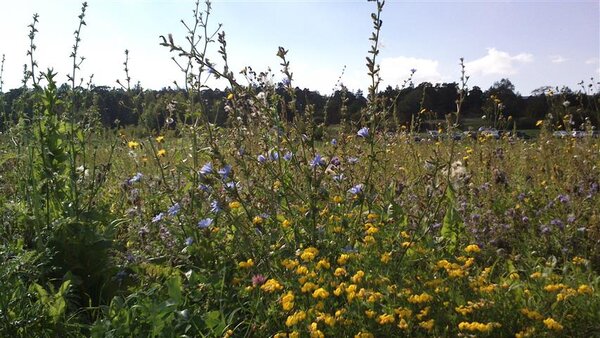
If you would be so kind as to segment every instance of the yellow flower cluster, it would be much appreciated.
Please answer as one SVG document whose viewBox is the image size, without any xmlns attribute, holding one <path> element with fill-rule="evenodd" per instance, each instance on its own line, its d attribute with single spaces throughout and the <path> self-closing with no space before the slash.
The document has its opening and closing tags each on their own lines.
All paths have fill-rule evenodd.
<svg viewBox="0 0 600 338">
<path fill-rule="evenodd" d="M 412 295 L 408 298 L 408 302 L 415 304 L 425 303 L 430 302 L 433 298 L 433 297 L 425 292 L 419 295 Z"/>
<path fill-rule="evenodd" d="M 538 312 L 534 310 L 530 310 L 526 308 L 522 308 L 520 311 L 521 313 L 530 319 L 535 320 L 541 320 L 545 318 Z"/>
<path fill-rule="evenodd" d="M 552 318 L 550 317 L 547 318 L 543 320 L 543 322 L 546 327 L 551 330 L 559 331 L 563 330 L 563 326 Z"/>
<path fill-rule="evenodd" d="M 286 326 L 290 327 L 295 325 L 300 322 L 306 319 L 306 313 L 303 311 L 296 311 L 295 313 L 287 317 L 286 322 Z"/>
<path fill-rule="evenodd" d="M 313 247 L 309 247 L 304 250 L 300 256 L 301 259 L 305 261 L 311 261 L 318 255 L 319 251 L 319 250 Z"/>
<path fill-rule="evenodd" d="M 555 292 L 560 291 L 566 288 L 567 288 L 567 286 L 561 283 L 557 284 L 550 284 L 545 286 L 544 289 L 545 291 L 550 292 Z"/>
<path fill-rule="evenodd" d="M 295 298 L 293 293 L 292 291 L 288 291 L 286 295 L 282 296 L 281 301 L 282 307 L 284 311 L 290 311 L 294 306 L 294 302 Z"/>
<path fill-rule="evenodd" d="M 238 266 L 241 268 L 249 268 L 254 266 L 254 262 L 253 259 L 248 259 L 247 261 L 243 261 L 238 263 Z"/>
<path fill-rule="evenodd" d="M 382 314 L 377 318 L 377 322 L 381 325 L 389 324 L 393 324 L 395 322 L 395 318 L 393 314 Z"/>
<path fill-rule="evenodd" d="M 312 296 L 316 299 L 324 299 L 328 297 L 329 296 L 329 292 L 323 288 L 319 288 L 314 291 Z"/>
<path fill-rule="evenodd" d="M 485 332 L 489 332 L 495 328 L 496 327 L 500 327 L 502 326 L 498 323 L 489 323 L 485 324 L 477 322 L 461 322 L 458 326 L 459 330 L 464 331 L 469 331 L 476 332 L 474 331 Z"/>
<path fill-rule="evenodd" d="M 269 279 L 262 285 L 260 289 L 263 291 L 270 293 L 276 292 L 281 290 L 284 288 L 283 287 L 277 280 L 273 279 Z"/>
<path fill-rule="evenodd" d="M 465 249 L 465 252 L 470 253 L 477 253 L 481 251 L 478 245 L 474 244 L 470 244 L 472 245 L 468 245 Z"/>
</svg>

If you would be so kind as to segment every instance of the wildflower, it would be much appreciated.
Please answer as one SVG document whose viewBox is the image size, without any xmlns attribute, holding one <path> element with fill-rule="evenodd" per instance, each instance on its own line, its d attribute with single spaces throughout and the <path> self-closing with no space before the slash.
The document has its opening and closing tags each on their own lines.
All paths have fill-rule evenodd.
<svg viewBox="0 0 600 338">
<path fill-rule="evenodd" d="M 290 161 L 292 159 L 293 155 L 293 153 L 289 151 L 288 152 L 287 151 L 285 155 L 284 153 L 283 159 L 286 161 Z"/>
<path fill-rule="evenodd" d="M 200 170 L 200 172 L 199 170 L 200 175 L 204 176 L 208 175 L 212 173 L 214 169 L 213 170 L 213 166 L 211 162 L 207 162 L 209 163 L 204 164 Z"/>
<path fill-rule="evenodd" d="M 331 145 L 335 147 L 336 146 L 338 145 L 338 142 L 335 138 L 331 140 Z"/>
<path fill-rule="evenodd" d="M 186 246 L 191 246 L 193 243 L 193 239 L 192 237 L 188 237 L 184 240 L 186 241 L 184 242 Z"/>
<path fill-rule="evenodd" d="M 301 255 L 301 259 L 305 261 L 310 261 L 312 260 L 318 255 L 319 251 L 319 250 L 313 247 L 308 247 L 310 248 L 305 249 Z"/>
<path fill-rule="evenodd" d="M 350 164 L 354 164 L 358 163 L 359 159 L 355 157 L 349 157 L 347 160 L 348 163 Z"/>
<path fill-rule="evenodd" d="M 131 149 L 137 149 L 139 146 L 141 144 L 135 141 L 129 141 L 128 143 L 128 147 Z"/>
<path fill-rule="evenodd" d="M 234 94 L 233 93 L 229 93 L 227 96 L 227 100 L 232 100 L 234 98 Z"/>
<path fill-rule="evenodd" d="M 223 167 L 224 168 L 219 169 L 218 173 L 221 177 L 224 180 L 228 178 L 231 173 L 232 169 L 232 166 L 228 164 Z"/>
<path fill-rule="evenodd" d="M 593 288 L 588 285 L 584 284 L 582 284 L 578 287 L 577 292 L 580 294 L 592 294 L 593 292 Z"/>
<path fill-rule="evenodd" d="M 552 318 L 550 317 L 547 318 L 543 320 L 543 322 L 546 327 L 551 330 L 559 331 L 563 330 L 563 326 Z"/>
<path fill-rule="evenodd" d="M 155 138 L 155 139 L 157 143 L 161 143 L 164 142 L 164 138 L 165 140 L 164 136 L 160 136 L 160 135 Z"/>
<path fill-rule="evenodd" d="M 358 130 L 357 134 L 359 137 L 367 138 L 369 135 L 369 129 L 366 127 L 364 127 Z"/>
<path fill-rule="evenodd" d="M 167 153 L 165 149 L 160 149 L 159 151 L 158 149 L 157 155 L 158 157 L 162 157 L 166 156 L 166 152 Z"/>
<path fill-rule="evenodd" d="M 458 326 L 459 330 L 464 331 L 472 331 L 487 332 L 491 331 L 494 327 L 500 327 L 500 324 L 496 323 L 489 323 L 485 324 L 477 322 L 461 322 Z"/>
<path fill-rule="evenodd" d="M 343 265 L 346 264 L 346 263 L 350 257 L 348 254 L 341 254 L 337 260 L 337 262 L 339 265 Z"/>
<path fill-rule="evenodd" d="M 430 331 L 432 330 L 435 323 L 435 320 L 433 319 L 429 319 L 431 320 L 421 322 L 420 321 L 419 326 L 423 328 L 428 331 Z"/>
<path fill-rule="evenodd" d="M 269 158 L 272 161 L 277 161 L 279 158 L 279 152 L 275 151 L 276 150 L 272 150 L 268 152 Z"/>
<path fill-rule="evenodd" d="M 309 293 L 317 289 L 318 287 L 317 285 L 311 282 L 305 282 L 301 288 L 301 291 L 304 293 Z"/>
<path fill-rule="evenodd" d="M 348 193 L 355 195 L 362 193 L 364 185 L 362 184 L 357 184 L 348 190 Z"/>
<path fill-rule="evenodd" d="M 465 250 L 468 253 L 476 253 L 480 252 L 480 250 L 479 246 L 475 244 L 471 244 L 466 247 Z"/>
<path fill-rule="evenodd" d="M 386 264 L 390 261 L 391 257 L 391 253 L 390 252 L 386 252 L 381 255 L 380 260 L 382 263 Z"/>
<path fill-rule="evenodd" d="M 360 270 L 353 275 L 351 279 L 353 283 L 358 283 L 362 280 L 365 275 L 364 271 Z"/>
<path fill-rule="evenodd" d="M 541 320 L 545 318 L 538 312 L 534 310 L 530 310 L 526 308 L 522 308 L 520 312 L 528 318 L 532 320 Z"/>
<path fill-rule="evenodd" d="M 238 263 L 238 266 L 241 268 L 249 268 L 254 266 L 254 262 L 253 259 L 249 259 L 246 261 L 242 261 Z"/>
<path fill-rule="evenodd" d="M 211 210 L 211 212 L 216 213 L 222 211 L 222 207 L 221 207 L 219 202 L 217 200 L 213 200 L 210 204 Z"/>
<path fill-rule="evenodd" d="M 144 174 L 137 172 L 132 178 L 128 180 L 128 183 L 131 184 L 138 182 L 142 179 L 143 175 Z"/>
<path fill-rule="evenodd" d="M 241 207 L 241 203 L 238 201 L 233 201 L 228 204 L 228 205 L 230 209 L 237 209 Z"/>
<path fill-rule="evenodd" d="M 305 319 L 306 317 L 306 313 L 303 311 L 298 311 L 293 314 L 287 317 L 286 322 L 286 326 L 290 327 Z"/>
<path fill-rule="evenodd" d="M 319 298 L 324 299 L 328 297 L 329 296 L 329 292 L 323 288 L 317 288 L 313 293 L 313 298 L 317 299 Z"/>
<path fill-rule="evenodd" d="M 205 229 L 211 226 L 213 222 L 213 219 L 211 218 L 207 218 L 200 220 L 198 223 L 198 227 L 201 229 Z"/>
<path fill-rule="evenodd" d="M 180 203 L 176 203 L 170 207 L 167 212 L 169 216 L 173 216 L 177 214 L 180 210 L 181 208 L 179 204 Z"/>
<path fill-rule="evenodd" d="M 262 163 L 266 162 L 266 157 L 263 155 L 261 154 L 257 156 L 257 161 L 262 164 Z"/>
<path fill-rule="evenodd" d="M 160 221 L 165 217 L 164 213 L 161 212 L 152 219 L 152 223 L 156 223 Z"/>
<path fill-rule="evenodd" d="M 374 338 L 374 335 L 368 332 L 361 332 L 363 331 L 359 332 L 353 337 L 356 338 Z"/>
<path fill-rule="evenodd" d="M 280 290 L 284 288 L 283 287 L 276 279 L 269 279 L 261 286 L 261 290 L 270 293 L 272 293 Z"/>
<path fill-rule="evenodd" d="M 334 272 L 334 276 L 338 277 L 342 276 L 345 276 L 347 273 L 345 269 L 340 267 L 336 268 Z"/>
<path fill-rule="evenodd" d="M 254 275 L 251 280 L 254 287 L 255 286 L 262 285 L 265 283 L 266 279 L 266 277 L 260 274 L 256 274 L 258 275 Z"/>
<path fill-rule="evenodd" d="M 311 168 L 314 168 L 318 166 L 323 166 L 327 163 L 325 161 L 320 154 L 316 154 L 314 158 L 309 163 Z"/>
<path fill-rule="evenodd" d="M 294 305 L 294 299 L 295 299 L 294 295 L 292 291 L 288 291 L 288 293 L 281 298 L 281 301 L 282 307 L 284 311 L 288 311 L 292 309 Z"/>
<path fill-rule="evenodd" d="M 432 296 L 424 292 L 425 293 L 423 293 L 419 295 L 411 295 L 408 299 L 409 302 L 414 304 L 425 303 L 430 302 L 433 298 Z"/>
<path fill-rule="evenodd" d="M 395 319 L 394 315 L 392 314 L 383 314 L 378 317 L 377 322 L 381 325 L 390 324 L 394 323 Z"/>
</svg>

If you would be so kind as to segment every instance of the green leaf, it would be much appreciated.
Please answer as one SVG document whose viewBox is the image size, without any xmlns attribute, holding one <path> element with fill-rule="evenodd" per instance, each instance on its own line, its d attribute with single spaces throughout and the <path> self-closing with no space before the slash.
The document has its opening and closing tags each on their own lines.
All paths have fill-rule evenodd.
<svg viewBox="0 0 600 338">
<path fill-rule="evenodd" d="M 170 300 L 171 300 L 177 305 L 181 304 L 183 302 L 182 289 L 183 288 L 181 278 L 179 275 L 175 275 L 168 279 L 167 282 L 168 293 Z"/>
<path fill-rule="evenodd" d="M 441 234 L 444 239 L 446 239 L 448 244 L 447 247 L 450 251 L 455 251 L 458 246 L 460 236 L 464 234 L 464 224 L 454 206 L 455 202 L 455 197 L 454 192 L 451 186 L 448 186 L 446 193 L 446 197 L 447 207 L 442 226 L 441 230 Z"/>
</svg>

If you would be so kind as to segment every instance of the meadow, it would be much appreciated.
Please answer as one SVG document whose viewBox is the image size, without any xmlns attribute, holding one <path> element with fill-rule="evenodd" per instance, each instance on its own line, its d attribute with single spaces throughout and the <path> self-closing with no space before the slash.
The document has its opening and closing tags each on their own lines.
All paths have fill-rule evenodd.
<svg viewBox="0 0 600 338">
<path fill-rule="evenodd" d="M 552 114 L 537 123 L 536 137 L 525 141 L 507 133 L 497 139 L 485 134 L 459 140 L 450 136 L 460 131 L 460 107 L 465 91 L 457 93 L 457 112 L 448 115 L 437 140 L 416 140 L 419 117 L 411 125 L 393 126 L 389 105 L 378 97 L 378 39 L 384 2 L 374 2 L 372 46 L 367 65 L 371 81 L 367 106 L 358 120 L 347 119 L 332 127 L 315 120 L 310 105 L 289 119 L 287 112 L 295 109 L 292 66 L 283 48 L 278 49 L 288 99 L 279 95 L 268 73 L 245 72 L 246 86 L 239 83 L 227 65 L 226 37 L 215 30 L 216 41 L 194 39 L 194 30 L 206 30 L 208 11 L 197 2 L 195 26 L 190 24 L 190 46 L 182 47 L 168 34 L 161 43 L 195 67 L 188 68 L 189 89 L 184 116 L 169 116 L 157 130 L 101 127 L 95 112 L 78 110 L 84 94 L 75 82 L 78 67 L 77 42 L 74 47 L 72 83 L 68 92 L 60 92 L 51 70 L 37 78 L 33 61 L 24 82 L 34 86 L 20 101 L 32 114 L 22 114 L 0 134 L 0 336 L 69 337 L 486 337 L 600 337 L 600 140 L 591 133 L 583 137 L 555 138 L 552 133 L 559 126 L 570 129 L 559 93 L 551 93 Z M 229 81 L 226 107 L 229 114 L 226 124 L 215 125 L 202 110 L 203 82 L 212 75 Z M 208 61 L 204 51 L 217 43 L 221 67 Z"/>
</svg>

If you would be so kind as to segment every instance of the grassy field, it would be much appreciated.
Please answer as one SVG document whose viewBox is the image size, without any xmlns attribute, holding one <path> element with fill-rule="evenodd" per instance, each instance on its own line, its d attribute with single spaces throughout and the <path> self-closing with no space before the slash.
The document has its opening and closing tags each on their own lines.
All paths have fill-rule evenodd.
<svg viewBox="0 0 600 338">
<path fill-rule="evenodd" d="M 457 112 L 449 114 L 440 140 L 416 141 L 418 126 L 389 128 L 390 109 L 378 95 L 377 42 L 375 33 L 368 66 L 372 81 L 367 106 L 359 118 L 331 127 L 316 123 L 310 107 L 286 120 L 285 109 L 295 110 L 294 90 L 284 48 L 279 49 L 286 97 L 268 80 L 247 87 L 238 84 L 226 65 L 220 73 L 195 47 L 187 51 L 165 38 L 162 44 L 199 65 L 191 74 L 183 122 L 169 117 L 155 130 L 103 128 L 95 110 L 79 110 L 80 92 L 74 81 L 61 98 L 52 71 L 19 99 L 22 109 L 0 137 L 0 337 L 11 337 L 431 337 L 600 337 L 600 139 L 590 137 L 558 139 L 552 136 L 557 117 L 566 107 L 550 107 L 554 114 L 536 123 L 539 129 L 527 131 L 534 139 L 479 137 L 454 140 L 464 91 L 459 92 Z M 224 77 L 230 83 L 225 104 L 229 116 L 222 126 L 213 125 L 202 109 L 202 80 L 204 75 Z M 376 34 L 383 3 L 379 1 L 373 17 Z M 226 63 L 224 36 L 219 36 L 220 53 Z"/>
</svg>

